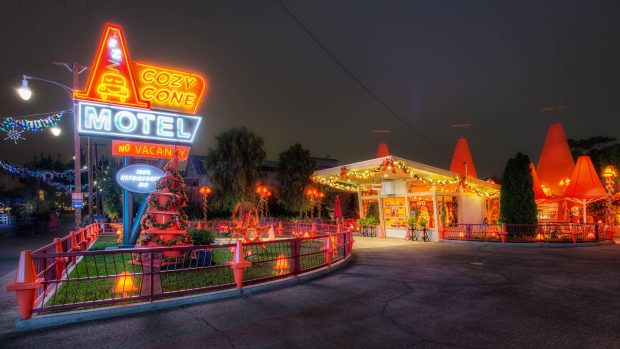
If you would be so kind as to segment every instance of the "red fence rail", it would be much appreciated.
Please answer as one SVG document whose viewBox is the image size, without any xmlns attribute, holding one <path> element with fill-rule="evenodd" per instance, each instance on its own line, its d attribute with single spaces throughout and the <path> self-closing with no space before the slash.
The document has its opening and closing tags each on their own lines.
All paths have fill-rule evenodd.
<svg viewBox="0 0 620 349">
<path fill-rule="evenodd" d="M 581 223 L 541 223 L 539 224 L 506 224 L 500 225 L 478 224 L 459 224 L 442 228 L 440 232 L 443 239 L 450 240 L 484 241 L 497 242 L 510 242 L 569 243 L 596 242 L 601 241 L 612 240 L 617 227 L 605 224 Z"/>
<path fill-rule="evenodd" d="M 40 248 L 31 254 L 37 281 L 31 313 L 45 313 L 129 303 L 153 301 L 159 299 L 236 287 L 236 279 L 231 266 L 236 248 L 236 244 L 217 244 L 201 246 L 179 246 L 160 248 L 145 248 L 88 250 L 99 236 L 104 236 L 105 227 L 95 224 L 79 230 Z M 269 241 L 258 241 L 241 244 L 243 250 L 242 257 L 251 264 L 243 275 L 243 284 L 252 284 L 299 274 L 323 267 L 350 255 L 353 241 L 351 232 L 335 225 L 314 225 L 296 224 L 282 223 L 281 235 L 289 236 Z M 309 237 L 296 237 L 297 229 L 307 229 L 315 232 Z M 223 222 L 213 223 L 210 227 L 219 227 Z"/>
</svg>

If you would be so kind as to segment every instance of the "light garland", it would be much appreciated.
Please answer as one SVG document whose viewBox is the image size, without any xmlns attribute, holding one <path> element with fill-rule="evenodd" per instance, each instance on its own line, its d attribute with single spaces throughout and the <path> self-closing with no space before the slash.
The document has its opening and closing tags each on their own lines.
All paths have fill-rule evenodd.
<svg viewBox="0 0 620 349">
<path fill-rule="evenodd" d="M 67 170 L 63 171 L 43 170 L 32 170 L 25 168 L 21 168 L 13 166 L 4 161 L 0 161 L 0 168 L 10 173 L 18 176 L 23 178 L 28 177 L 32 177 L 39 178 L 45 181 L 50 181 L 55 178 L 59 178 L 65 180 L 73 180 L 74 176 L 74 170 L 72 169 Z M 81 168 L 81 172 L 86 172 L 87 170 Z"/>
<path fill-rule="evenodd" d="M 359 185 L 352 183 L 343 183 L 342 180 L 349 179 L 365 180 L 373 178 L 382 172 L 389 171 L 396 174 L 399 169 L 402 173 L 415 181 L 436 186 L 443 186 L 447 185 L 460 184 L 465 188 L 480 196 L 490 197 L 497 196 L 500 192 L 497 190 L 482 190 L 468 183 L 464 178 L 458 177 L 443 179 L 435 179 L 429 176 L 425 176 L 415 173 L 416 169 L 402 162 L 393 160 L 389 158 L 384 160 L 382 164 L 373 169 L 359 170 L 349 169 L 344 166 L 340 168 L 340 174 L 324 177 L 313 176 L 312 179 L 314 182 L 329 186 L 337 189 L 349 191 L 358 191 Z"/>
<path fill-rule="evenodd" d="M 54 113 L 45 117 L 34 120 L 18 119 L 14 117 L 7 117 L 0 121 L 0 132 L 7 132 L 16 127 L 21 128 L 21 131 L 25 131 L 36 132 L 52 127 L 57 126 L 62 119 L 63 115 L 66 111 L 59 111 L 61 112 Z"/>
</svg>

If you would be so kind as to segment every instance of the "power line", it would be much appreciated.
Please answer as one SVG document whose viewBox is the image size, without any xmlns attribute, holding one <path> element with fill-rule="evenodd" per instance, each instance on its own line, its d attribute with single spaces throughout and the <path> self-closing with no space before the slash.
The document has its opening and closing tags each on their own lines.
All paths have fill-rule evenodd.
<svg viewBox="0 0 620 349">
<path fill-rule="evenodd" d="M 386 103 L 365 84 L 350 71 L 326 46 L 301 22 L 288 8 L 281 0 L 277 1 L 285 11 L 306 33 L 315 43 L 319 45 L 324 52 L 329 55 L 332 60 L 343 70 L 361 87 L 379 103 L 383 107 L 391 114 L 395 117 L 422 139 L 442 152 L 450 155 L 450 152 L 447 151 L 427 137 L 420 131 L 414 128 L 407 120 L 402 117 Z"/>
</svg>

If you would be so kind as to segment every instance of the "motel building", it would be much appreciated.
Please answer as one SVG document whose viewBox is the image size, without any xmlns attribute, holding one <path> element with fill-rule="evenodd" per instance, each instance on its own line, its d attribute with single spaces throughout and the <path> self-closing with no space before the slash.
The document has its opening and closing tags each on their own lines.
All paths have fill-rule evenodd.
<svg viewBox="0 0 620 349">
<path fill-rule="evenodd" d="M 313 177 L 315 182 L 338 189 L 357 192 L 360 216 L 365 217 L 373 204 L 377 206 L 379 218 L 378 236 L 405 238 L 407 231 L 407 220 L 413 216 L 428 222 L 429 241 L 439 241 L 439 227 L 457 224 L 471 224 L 496 223 L 499 217 L 499 196 L 500 186 L 490 181 L 485 181 L 477 178 L 473 161 L 466 138 L 459 138 L 457 142 L 449 171 L 390 155 L 386 144 L 380 144 L 375 158 L 345 165 L 316 171 Z"/>
</svg>

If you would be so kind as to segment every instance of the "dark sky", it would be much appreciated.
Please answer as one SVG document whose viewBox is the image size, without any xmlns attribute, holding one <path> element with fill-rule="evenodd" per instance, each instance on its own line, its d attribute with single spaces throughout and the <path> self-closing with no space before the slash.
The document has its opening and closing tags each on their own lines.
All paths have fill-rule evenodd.
<svg viewBox="0 0 620 349">
<path fill-rule="evenodd" d="M 90 65 L 104 23 L 108 21 L 123 25 L 132 59 L 201 71 L 210 85 L 199 114 L 206 119 L 191 153 L 205 154 L 215 135 L 230 128 L 243 125 L 264 138 L 268 158 L 275 159 L 278 153 L 297 141 L 309 148 L 314 156 L 330 155 L 346 163 L 371 158 L 379 141 L 387 141 L 393 154 L 443 168 L 449 167 L 450 155 L 457 136 L 468 136 L 478 174 L 483 177 L 501 173 L 507 158 L 522 150 L 537 161 L 548 123 L 555 120 L 563 121 L 568 137 L 620 136 L 619 106 L 620 96 L 620 1 L 292 1 L 283 1 L 293 14 L 360 80 L 394 111 L 434 142 L 429 145 L 382 106 L 319 47 L 276 1 L 51 1 L 9 0 L 0 3 L 0 28 L 4 34 L 0 70 L 0 116 L 19 115 L 64 109 L 71 104 L 63 90 L 40 82 L 30 82 L 34 93 L 30 102 L 21 102 L 15 92 L 23 73 L 71 83 L 70 72 L 49 63 L 52 59 Z M 41 152 L 62 153 L 67 160 L 72 154 L 71 119 L 62 122 L 64 137 L 56 138 L 47 133 L 27 136 L 17 145 L 1 140 L 1 159 L 18 164 Z M 540 112 L 542 106 L 567 105 L 568 111 L 554 115 Z M 473 123 L 470 129 L 453 129 L 450 124 Z M 392 134 L 381 135 L 370 132 L 374 129 L 392 129 Z"/>
</svg>

